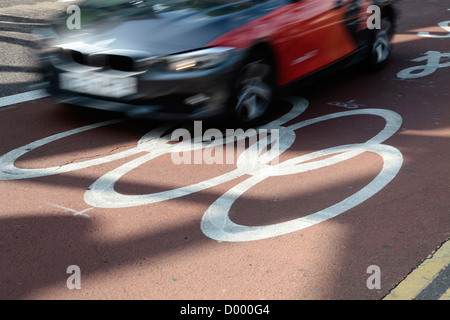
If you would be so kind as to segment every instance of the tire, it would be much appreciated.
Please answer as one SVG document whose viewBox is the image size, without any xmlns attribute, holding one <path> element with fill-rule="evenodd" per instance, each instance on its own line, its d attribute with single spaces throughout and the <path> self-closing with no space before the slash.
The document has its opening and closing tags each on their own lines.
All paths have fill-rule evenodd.
<svg viewBox="0 0 450 320">
<path fill-rule="evenodd" d="M 230 102 L 230 107 L 232 115 L 232 121 L 239 126 L 248 127 L 258 124 L 267 114 L 272 100 L 274 83 L 273 76 L 273 66 L 264 59 L 253 59 L 244 63 L 240 68 L 235 78 L 233 93 Z"/>
<path fill-rule="evenodd" d="M 370 71 L 376 71 L 380 70 L 385 67 L 388 63 L 391 56 L 392 50 L 392 46 L 391 42 L 394 32 L 394 26 L 392 18 L 385 14 L 383 14 L 380 23 L 380 29 L 375 29 L 375 30 L 371 46 L 371 52 L 369 57 L 366 62 L 367 66 Z"/>
</svg>

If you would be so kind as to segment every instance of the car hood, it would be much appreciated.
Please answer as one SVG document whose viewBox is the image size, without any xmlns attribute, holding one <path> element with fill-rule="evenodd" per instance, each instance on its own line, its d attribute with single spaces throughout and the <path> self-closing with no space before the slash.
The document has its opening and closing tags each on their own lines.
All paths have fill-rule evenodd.
<svg viewBox="0 0 450 320">
<path fill-rule="evenodd" d="M 134 50 L 145 55 L 157 56 L 187 51 L 202 48 L 220 36 L 240 26 L 264 15 L 284 4 L 283 0 L 253 0 L 235 1 L 231 0 L 169 1 L 119 0 L 108 1 L 94 0 L 89 0 L 80 5 L 81 19 L 81 29 L 68 29 L 66 19 L 71 16 L 67 14 L 55 27 L 60 43 L 85 43 L 88 51 L 109 50 Z"/>
</svg>

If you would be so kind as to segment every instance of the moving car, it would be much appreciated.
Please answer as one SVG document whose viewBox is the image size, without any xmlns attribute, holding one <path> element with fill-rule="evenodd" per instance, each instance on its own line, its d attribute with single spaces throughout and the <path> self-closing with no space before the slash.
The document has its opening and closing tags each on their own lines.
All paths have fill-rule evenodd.
<svg viewBox="0 0 450 320">
<path fill-rule="evenodd" d="M 398 1 L 388 0 L 173 0 L 166 1 L 135 0 L 88 0 L 80 4 L 80 29 L 70 28 L 68 14 L 39 33 L 39 55 L 48 91 L 63 101 L 80 106 L 123 112 L 128 116 L 173 119 L 200 119 L 228 113 L 240 124 L 254 123 L 267 113 L 274 94 L 295 84 L 302 84 L 329 71 L 362 62 L 374 69 L 379 69 L 387 64 L 391 51 L 391 42 L 398 15 Z M 380 10 L 378 15 L 368 7 L 375 4 Z"/>
</svg>

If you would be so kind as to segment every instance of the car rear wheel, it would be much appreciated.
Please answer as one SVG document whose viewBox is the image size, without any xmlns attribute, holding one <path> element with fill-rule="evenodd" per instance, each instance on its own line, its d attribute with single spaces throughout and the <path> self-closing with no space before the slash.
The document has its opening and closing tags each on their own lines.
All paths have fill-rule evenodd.
<svg viewBox="0 0 450 320">
<path fill-rule="evenodd" d="M 393 20 L 386 14 L 382 16 L 380 23 L 380 28 L 375 30 L 374 36 L 371 49 L 371 54 L 367 62 L 370 69 L 376 71 L 381 69 L 386 66 L 391 55 L 392 46 L 391 41 L 393 34 Z"/>
<path fill-rule="evenodd" d="M 265 59 L 256 59 L 244 64 L 240 69 L 236 77 L 234 93 L 231 104 L 233 116 L 233 120 L 238 124 L 244 126 L 254 125 L 266 115 L 272 99 L 273 85 L 273 68 Z"/>
</svg>

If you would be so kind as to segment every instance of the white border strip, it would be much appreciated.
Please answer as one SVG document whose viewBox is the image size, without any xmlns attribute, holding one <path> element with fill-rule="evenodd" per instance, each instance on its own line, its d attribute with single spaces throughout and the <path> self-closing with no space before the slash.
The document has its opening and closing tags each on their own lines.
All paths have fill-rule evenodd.
<svg viewBox="0 0 450 320">
<path fill-rule="evenodd" d="M 43 98 L 49 96 L 49 94 L 44 90 L 34 90 L 36 91 L 31 91 L 19 94 L 17 94 L 0 98 L 0 108 L 3 107 L 24 102 L 30 101 Z"/>
</svg>

